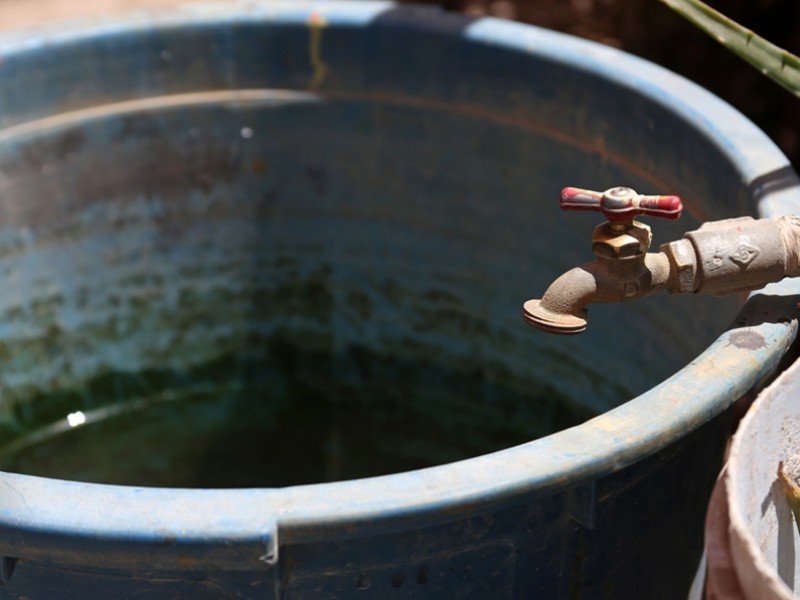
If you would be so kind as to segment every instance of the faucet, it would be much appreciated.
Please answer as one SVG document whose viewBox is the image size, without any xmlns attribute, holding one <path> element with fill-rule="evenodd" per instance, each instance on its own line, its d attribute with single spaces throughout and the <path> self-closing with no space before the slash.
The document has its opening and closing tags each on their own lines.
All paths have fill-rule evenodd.
<svg viewBox="0 0 800 600">
<path fill-rule="evenodd" d="M 616 303 L 644 297 L 663 289 L 672 294 L 695 293 L 722 295 L 757 289 L 771 282 L 800 275 L 800 217 L 789 216 L 772 219 L 734 218 L 706 223 L 696 230 L 687 232 L 681 239 L 663 244 L 657 252 L 649 252 L 652 236 L 651 227 L 634 219 L 639 216 L 659 217 L 674 220 L 679 218 L 683 208 L 681 198 L 673 195 L 640 195 L 629 187 L 617 186 L 602 192 L 572 187 L 562 189 L 560 205 L 563 210 L 588 210 L 602 213 L 608 220 L 595 228 L 592 237 L 592 249 L 597 259 L 560 275 L 549 287 L 541 298 L 526 301 L 523 306 L 523 316 L 530 325 L 550 333 L 577 334 L 585 331 L 588 321 L 586 305 L 594 303 Z"/>
</svg>

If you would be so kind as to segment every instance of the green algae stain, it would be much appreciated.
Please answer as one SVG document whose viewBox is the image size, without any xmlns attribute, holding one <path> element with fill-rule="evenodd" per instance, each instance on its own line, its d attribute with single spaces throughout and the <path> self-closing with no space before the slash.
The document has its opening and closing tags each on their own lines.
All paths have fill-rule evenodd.
<svg viewBox="0 0 800 600">
<path fill-rule="evenodd" d="M 209 488 L 244 487 L 276 487 L 387 474 L 451 462 L 512 446 L 578 423 L 592 416 L 547 386 L 529 387 L 524 391 L 496 380 L 477 364 L 449 367 L 421 360 L 419 356 L 380 353 L 356 344 L 332 355 L 322 343 L 317 348 L 298 345 L 292 336 L 278 335 L 267 338 L 249 337 L 246 354 L 232 353 L 189 370 L 152 370 L 136 373 L 106 372 L 79 388 L 50 393 L 23 403 L 12 427 L 6 426 L 0 451 L 0 470 L 91 482 L 154 486 Z M 67 415 L 80 415 L 85 422 L 71 428 Z"/>
</svg>

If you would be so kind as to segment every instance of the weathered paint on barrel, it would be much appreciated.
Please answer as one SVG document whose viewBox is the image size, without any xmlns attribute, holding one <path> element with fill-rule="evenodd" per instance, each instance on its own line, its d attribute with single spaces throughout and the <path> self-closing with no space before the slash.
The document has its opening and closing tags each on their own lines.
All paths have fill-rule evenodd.
<svg viewBox="0 0 800 600">
<path fill-rule="evenodd" d="M 646 193 L 679 193 L 693 215 L 677 224 L 656 224 L 657 244 L 709 218 L 796 212 L 798 181 L 784 156 L 741 115 L 684 79 L 615 50 L 528 26 L 371 1 L 218 5 L 0 38 L 0 253 L 3 366 L 0 414 L 8 425 L 33 401 L 104 375 L 157 369 L 196 374 L 252 332 L 266 336 L 287 330 L 314 350 L 350 352 L 358 344 L 373 352 L 480 373 L 481 386 L 507 380 L 521 395 L 542 385 L 601 415 L 575 427 L 500 451 L 435 467 L 371 478 L 279 488 L 179 489 L 91 484 L 9 473 L 0 474 L 0 589 L 7 598 L 186 597 L 332 598 L 395 595 L 416 598 L 679 597 L 688 590 L 701 551 L 703 514 L 725 447 L 731 403 L 771 375 L 797 332 L 793 280 L 753 296 L 738 315 L 731 299 L 655 298 L 632 305 L 594 308 L 589 332 L 573 339 L 547 337 L 524 327 L 519 304 L 559 273 L 588 259 L 592 219 L 558 212 L 557 191 L 569 184 L 601 189 L 623 183 Z M 476 405 L 460 390 L 449 399 L 449 415 L 485 413 L 487 424 L 499 418 L 487 394 Z"/>
</svg>

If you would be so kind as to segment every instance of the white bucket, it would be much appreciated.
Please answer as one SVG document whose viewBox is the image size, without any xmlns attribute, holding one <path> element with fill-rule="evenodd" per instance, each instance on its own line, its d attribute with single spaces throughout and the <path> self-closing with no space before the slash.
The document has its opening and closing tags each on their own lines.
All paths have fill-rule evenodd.
<svg viewBox="0 0 800 600">
<path fill-rule="evenodd" d="M 744 597 L 751 600 L 788 599 L 797 597 L 800 590 L 800 538 L 790 507 L 776 473 L 781 462 L 785 465 L 800 453 L 800 360 L 788 369 L 760 395 L 742 422 L 732 444 L 727 470 L 728 545 L 734 573 Z M 718 583 L 725 570 L 713 571 L 722 564 L 709 552 L 709 591 L 713 590 L 715 578 Z M 715 503 L 713 499 L 709 511 L 709 524 L 717 518 L 721 502 Z M 707 525 L 708 545 L 712 548 L 715 538 L 713 528 Z M 715 598 L 734 598 L 738 596 L 719 595 Z"/>
</svg>

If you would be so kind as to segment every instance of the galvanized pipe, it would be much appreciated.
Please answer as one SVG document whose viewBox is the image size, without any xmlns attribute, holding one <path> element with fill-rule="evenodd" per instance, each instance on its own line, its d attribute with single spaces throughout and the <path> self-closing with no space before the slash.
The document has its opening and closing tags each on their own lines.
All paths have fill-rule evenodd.
<svg viewBox="0 0 800 600">
<path fill-rule="evenodd" d="M 787 216 L 776 219 L 756 219 L 745 217 L 706 223 L 697 230 L 686 233 L 681 240 L 662 245 L 661 249 L 669 258 L 673 275 L 668 289 L 672 293 L 683 293 L 692 292 L 716 295 L 721 295 L 757 289 L 769 283 L 800 275 L 800 217 Z"/>
</svg>

